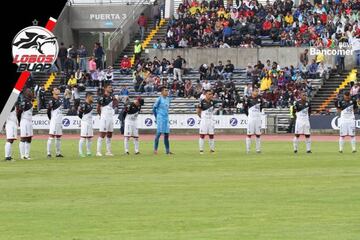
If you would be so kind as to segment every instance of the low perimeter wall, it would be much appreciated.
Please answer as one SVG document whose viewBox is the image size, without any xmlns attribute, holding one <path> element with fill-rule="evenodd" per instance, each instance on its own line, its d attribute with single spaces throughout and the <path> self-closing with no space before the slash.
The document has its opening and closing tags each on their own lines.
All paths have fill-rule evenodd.
<svg viewBox="0 0 360 240">
<path fill-rule="evenodd" d="M 236 67 L 246 67 L 249 63 L 252 65 L 256 64 L 258 60 L 264 63 L 269 59 L 277 62 L 282 66 L 298 66 L 300 61 L 299 60 L 300 54 L 307 48 L 287 47 L 266 47 L 262 48 L 230 48 L 226 49 L 212 48 L 195 48 L 173 49 L 160 50 L 158 49 L 146 49 L 146 56 L 152 59 L 155 55 L 159 58 L 175 59 L 179 55 L 183 57 L 187 62 L 187 67 L 198 68 L 203 63 L 209 64 L 212 63 L 217 64 L 220 59 L 224 64 L 229 58 Z M 354 56 L 345 56 L 345 64 L 347 69 L 354 67 L 355 63 Z M 328 64 L 335 65 L 335 56 L 325 56 L 325 62 Z M 310 60 L 316 57 L 314 55 L 309 55 Z"/>
</svg>

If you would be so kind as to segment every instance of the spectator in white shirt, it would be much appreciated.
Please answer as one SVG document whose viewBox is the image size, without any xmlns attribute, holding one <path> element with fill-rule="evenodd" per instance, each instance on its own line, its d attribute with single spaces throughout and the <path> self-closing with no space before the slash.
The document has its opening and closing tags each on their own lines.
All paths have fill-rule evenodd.
<svg viewBox="0 0 360 240">
<path fill-rule="evenodd" d="M 230 48 L 230 46 L 226 43 L 225 43 L 222 41 L 220 41 L 219 48 Z"/>
<path fill-rule="evenodd" d="M 209 81 L 207 80 L 205 80 L 202 84 L 203 89 L 206 90 L 211 90 L 211 85 Z"/>
</svg>

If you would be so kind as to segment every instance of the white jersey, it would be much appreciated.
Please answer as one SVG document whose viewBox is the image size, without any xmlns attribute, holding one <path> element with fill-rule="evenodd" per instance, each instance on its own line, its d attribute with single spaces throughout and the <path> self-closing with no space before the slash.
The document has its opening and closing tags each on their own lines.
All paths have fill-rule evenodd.
<svg viewBox="0 0 360 240">
<path fill-rule="evenodd" d="M 130 114 L 128 113 L 125 118 L 125 124 L 133 125 L 135 126 L 137 125 L 137 121 L 139 113 L 137 112 L 133 114 Z"/>
<path fill-rule="evenodd" d="M 261 114 L 263 102 L 261 98 L 262 97 L 255 97 L 257 98 L 249 97 L 247 100 L 245 105 L 248 113 L 248 118 L 255 119 L 260 119 L 262 114 L 262 112 Z"/>
<path fill-rule="evenodd" d="M 113 106 L 113 97 L 111 96 L 103 96 L 99 99 L 98 103 L 101 107 L 101 111 L 100 118 L 112 118 L 115 113 Z"/>
<path fill-rule="evenodd" d="M 342 120 L 348 120 L 350 121 L 355 120 L 354 108 L 353 105 L 349 105 L 351 106 L 348 106 L 342 110 L 340 116 Z"/>
<path fill-rule="evenodd" d="M 307 101 L 304 102 L 300 101 L 296 101 L 294 104 L 294 109 L 296 116 L 296 120 L 299 121 L 309 121 L 309 119 L 310 103 Z"/>
<path fill-rule="evenodd" d="M 30 121 L 31 123 L 33 114 L 33 108 L 30 108 L 29 110 L 22 112 L 21 117 L 21 121 L 24 120 Z"/>
<path fill-rule="evenodd" d="M 114 114 L 113 104 L 112 102 L 107 105 L 101 107 L 101 117 L 112 117 Z"/>
<path fill-rule="evenodd" d="M 16 139 L 17 137 L 17 130 L 18 122 L 16 112 L 14 109 L 8 116 L 6 122 L 5 128 L 6 132 L 6 139 Z"/>
<path fill-rule="evenodd" d="M 79 117 L 80 117 L 82 122 L 86 122 L 87 123 L 92 124 L 93 120 L 92 112 L 93 108 L 91 104 L 85 103 L 81 105 L 79 111 Z"/>
<path fill-rule="evenodd" d="M 17 117 L 16 112 L 14 109 L 13 112 L 12 110 L 7 118 L 6 123 L 9 124 L 13 124 L 17 126 L 18 125 L 18 121 Z"/>
<path fill-rule="evenodd" d="M 49 105 L 50 109 L 51 118 L 51 122 L 53 122 L 57 124 L 62 124 L 63 115 L 62 112 L 63 107 L 62 105 L 62 101 L 59 99 L 52 99 Z"/>
<path fill-rule="evenodd" d="M 341 110 L 340 117 L 341 121 L 354 121 L 355 119 L 355 114 L 354 110 L 358 108 L 357 105 L 356 99 L 350 99 L 349 101 L 341 100 L 337 101 L 336 103 L 336 107 Z"/>
<path fill-rule="evenodd" d="M 201 101 L 198 107 L 199 108 L 201 109 L 201 118 L 202 120 L 211 121 L 213 120 L 214 110 L 215 103 L 212 101 L 209 102 L 204 99 L 204 100 Z"/>
</svg>

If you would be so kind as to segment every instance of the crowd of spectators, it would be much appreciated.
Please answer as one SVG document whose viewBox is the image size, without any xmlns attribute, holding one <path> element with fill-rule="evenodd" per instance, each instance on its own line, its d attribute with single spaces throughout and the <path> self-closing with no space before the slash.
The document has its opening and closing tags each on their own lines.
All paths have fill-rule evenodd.
<svg viewBox="0 0 360 240">
<path fill-rule="evenodd" d="M 176 14 L 169 20 L 166 36 L 162 39 L 158 39 L 152 47 L 161 49 L 170 48 L 203 47 L 218 48 L 241 47 L 254 47 L 263 45 L 261 40 L 264 35 L 280 46 L 304 46 L 331 47 L 341 42 L 351 42 L 352 39 L 360 36 L 359 18 L 360 0 L 331 0 L 323 1 L 315 0 L 313 4 L 306 0 L 301 0 L 299 6 L 294 6 L 293 0 L 277 0 L 269 2 L 265 5 L 259 4 L 257 0 L 229 0 L 225 7 L 223 0 L 200 1 L 196 0 L 185 0 L 177 7 Z"/>
<path fill-rule="evenodd" d="M 196 69 L 198 73 L 198 78 L 190 77 L 187 74 L 186 61 L 180 56 L 170 61 L 165 58 L 161 60 L 156 57 L 152 59 L 141 59 L 135 66 L 135 70 L 133 70 L 133 78 L 134 90 L 139 94 L 151 94 L 158 91 L 163 86 L 167 86 L 173 96 L 179 97 L 201 99 L 205 90 L 213 90 L 215 98 L 218 102 L 222 113 L 231 113 L 236 110 L 241 112 L 243 98 L 249 96 L 255 87 L 261 89 L 261 94 L 265 100 L 267 108 L 279 108 L 288 107 L 299 94 L 301 92 L 306 92 L 311 98 L 314 88 L 311 79 L 323 79 L 328 78 L 332 67 L 325 64 L 323 56 L 317 56 L 310 61 L 307 49 L 300 56 L 300 66 L 289 66 L 282 67 L 276 62 L 272 62 L 268 60 L 263 64 L 260 60 L 255 64 L 249 64 L 242 76 L 246 76 L 245 82 L 248 83 L 244 89 L 237 87 L 237 84 L 233 77 L 237 70 L 232 62 L 228 60 L 223 64 L 222 60 L 217 63 L 202 64 Z M 244 79 L 240 84 L 244 85 Z M 127 89 L 126 96 L 129 94 Z M 125 56 L 124 61 L 127 61 Z"/>
</svg>

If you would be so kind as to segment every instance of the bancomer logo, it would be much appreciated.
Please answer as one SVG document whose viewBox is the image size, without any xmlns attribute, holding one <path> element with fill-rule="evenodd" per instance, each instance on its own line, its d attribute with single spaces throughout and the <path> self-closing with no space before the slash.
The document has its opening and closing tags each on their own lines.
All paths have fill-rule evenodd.
<svg viewBox="0 0 360 240">
<path fill-rule="evenodd" d="M 315 55 L 322 54 L 325 56 L 349 56 L 353 55 L 352 45 L 348 43 L 339 43 L 338 47 L 332 46 L 327 47 L 329 48 L 319 49 L 315 47 L 310 47 L 310 55 Z"/>
<path fill-rule="evenodd" d="M 13 62 L 18 65 L 18 72 L 27 71 L 39 72 L 43 72 L 51 68 L 56 60 L 58 53 L 59 48 L 56 38 L 53 33 L 42 27 L 36 26 L 32 26 L 23 29 L 17 34 L 13 40 L 12 46 Z"/>
</svg>

